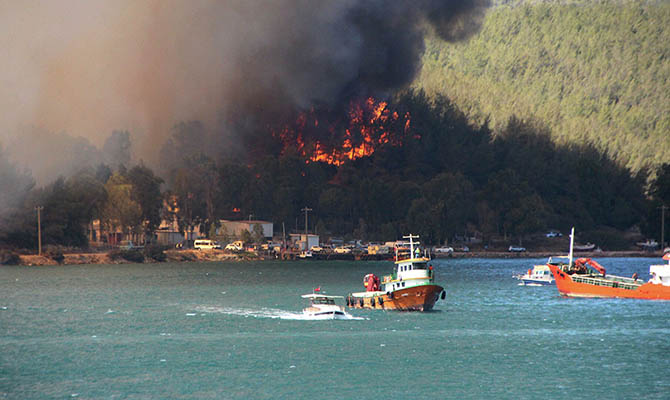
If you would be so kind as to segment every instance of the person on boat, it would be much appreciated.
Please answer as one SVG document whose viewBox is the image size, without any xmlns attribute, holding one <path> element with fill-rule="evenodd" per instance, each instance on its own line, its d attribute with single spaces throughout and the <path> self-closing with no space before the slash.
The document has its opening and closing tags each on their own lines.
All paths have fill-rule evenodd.
<svg viewBox="0 0 670 400">
<path fill-rule="evenodd" d="M 638 275 L 636 271 L 635 273 L 633 273 L 632 277 L 634 281 L 637 281 L 638 277 Z"/>
</svg>

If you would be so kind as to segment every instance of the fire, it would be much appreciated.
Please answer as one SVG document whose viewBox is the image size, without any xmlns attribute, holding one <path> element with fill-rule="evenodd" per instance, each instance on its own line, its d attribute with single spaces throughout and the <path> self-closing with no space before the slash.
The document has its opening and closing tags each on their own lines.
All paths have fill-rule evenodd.
<svg viewBox="0 0 670 400">
<path fill-rule="evenodd" d="M 339 166 L 348 161 L 370 156 L 382 145 L 401 146 L 404 138 L 409 137 L 411 129 L 411 120 L 409 111 L 401 118 L 398 112 L 389 110 L 387 102 L 383 101 L 378 102 L 371 97 L 360 103 L 351 103 L 346 121 L 320 121 L 313 109 L 308 113 L 303 113 L 298 116 L 293 127 L 286 127 L 279 133 L 273 133 L 282 143 L 284 147 L 284 152 L 293 147 L 304 157 L 306 163 L 315 162 L 324 162 L 332 165 Z M 415 140 L 421 137 L 417 134 L 413 134 Z"/>
</svg>

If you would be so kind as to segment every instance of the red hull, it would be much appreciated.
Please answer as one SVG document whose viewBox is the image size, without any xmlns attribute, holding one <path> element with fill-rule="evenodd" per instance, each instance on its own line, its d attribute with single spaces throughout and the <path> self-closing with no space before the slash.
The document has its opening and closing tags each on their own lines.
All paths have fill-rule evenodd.
<svg viewBox="0 0 670 400">
<path fill-rule="evenodd" d="M 383 309 L 407 311 L 427 311 L 431 310 L 443 290 L 442 286 L 432 285 L 421 285 L 397 290 L 389 294 L 384 294 L 372 297 L 357 297 L 352 295 L 347 298 L 347 304 L 350 308 Z"/>
<path fill-rule="evenodd" d="M 628 285 L 617 282 L 613 285 L 621 287 L 605 286 L 589 283 L 577 282 L 573 279 L 573 275 L 569 275 L 554 265 L 547 264 L 553 274 L 558 291 L 561 295 L 573 297 L 596 297 L 619 298 L 627 298 L 657 300 L 670 300 L 670 286 L 665 286 L 648 282 L 641 285 Z"/>
</svg>

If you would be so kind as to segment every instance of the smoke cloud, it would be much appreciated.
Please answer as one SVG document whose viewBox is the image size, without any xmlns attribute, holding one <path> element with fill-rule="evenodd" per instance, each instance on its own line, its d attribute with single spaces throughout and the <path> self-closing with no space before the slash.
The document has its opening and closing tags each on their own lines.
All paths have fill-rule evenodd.
<svg viewBox="0 0 670 400">
<path fill-rule="evenodd" d="M 131 132 L 135 157 L 153 163 L 175 122 L 199 119 L 219 135 L 245 134 L 244 129 L 257 129 L 259 123 L 316 105 L 335 106 L 362 94 L 385 94 L 410 84 L 419 67 L 425 33 L 431 29 L 445 40 L 461 40 L 478 30 L 489 0 L 458 1 L 442 0 L 387 1 L 333 0 L 193 0 L 92 0 L 22 1 L 0 0 L 0 47 L 4 59 L 0 66 L 0 107 L 4 112 L 0 124 L 0 143 L 13 159 L 31 168 L 39 182 L 53 177 L 73 150 L 65 143 L 77 143 L 79 149 L 100 147 L 114 130 Z"/>
</svg>

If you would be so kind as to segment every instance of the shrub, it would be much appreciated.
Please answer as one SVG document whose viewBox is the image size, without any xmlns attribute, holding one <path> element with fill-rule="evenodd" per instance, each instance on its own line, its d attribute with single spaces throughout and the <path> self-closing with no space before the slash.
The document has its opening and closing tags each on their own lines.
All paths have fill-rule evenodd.
<svg viewBox="0 0 670 400">
<path fill-rule="evenodd" d="M 64 259 L 65 258 L 61 249 L 56 247 L 52 247 L 54 248 L 49 248 L 44 252 L 44 256 L 53 260 L 61 264 L 63 263 Z"/>
<path fill-rule="evenodd" d="M 164 262 L 167 257 L 164 251 L 168 248 L 165 246 L 156 244 L 152 244 L 145 247 L 144 251 L 144 255 L 147 257 L 159 262 Z"/>
<path fill-rule="evenodd" d="M 122 259 L 133 262 L 140 263 L 144 262 L 144 256 L 142 252 L 138 250 L 114 250 L 109 253 L 109 257 L 113 260 L 117 260 Z"/>
<path fill-rule="evenodd" d="M 0 251 L 0 264 L 3 265 L 18 265 L 20 262 L 20 258 L 19 254 L 11 250 L 3 249 L 1 250 Z"/>
</svg>

